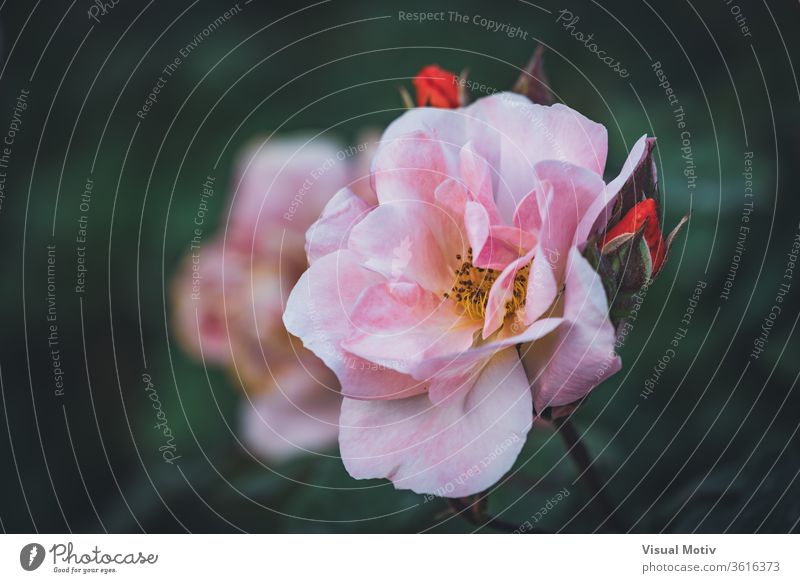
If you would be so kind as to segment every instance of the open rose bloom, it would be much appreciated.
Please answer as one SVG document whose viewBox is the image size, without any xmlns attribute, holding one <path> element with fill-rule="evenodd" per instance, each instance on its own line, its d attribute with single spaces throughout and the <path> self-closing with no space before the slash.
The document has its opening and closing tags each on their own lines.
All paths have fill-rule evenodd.
<svg viewBox="0 0 800 583">
<path fill-rule="evenodd" d="M 420 108 L 408 111 L 387 128 L 372 162 L 372 183 L 377 205 L 345 188 L 337 193 L 305 235 L 309 266 L 289 296 L 284 315 L 285 327 L 337 374 L 342 393 L 339 440 L 343 463 L 354 478 L 388 478 L 398 488 L 453 497 L 469 496 L 491 487 L 511 468 L 537 415 L 572 405 L 621 367 L 614 350 L 615 335 L 603 282 L 582 253 L 588 241 L 603 235 L 617 196 L 643 157 L 647 143 L 645 136 L 635 144 L 619 176 L 607 185 L 603 179 L 607 150 L 606 128 L 564 105 L 535 105 L 522 95 L 507 93 L 483 98 L 466 107 L 451 109 Z"/>
</svg>

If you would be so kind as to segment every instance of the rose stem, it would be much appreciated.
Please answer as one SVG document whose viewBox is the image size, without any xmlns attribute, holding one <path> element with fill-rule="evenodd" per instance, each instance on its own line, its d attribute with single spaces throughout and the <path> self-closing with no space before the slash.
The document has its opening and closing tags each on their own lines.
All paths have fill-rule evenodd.
<svg viewBox="0 0 800 583">
<path fill-rule="evenodd" d="M 480 510 L 474 512 L 473 505 L 480 505 L 480 501 L 476 501 L 471 503 L 459 498 L 448 498 L 447 502 L 453 512 L 461 516 L 470 523 L 479 527 L 484 527 L 488 526 L 500 531 L 511 533 L 518 532 L 536 534 L 541 534 L 546 532 L 541 530 L 532 528 L 524 528 L 493 516 Z"/>
<path fill-rule="evenodd" d="M 615 513 L 615 508 L 611 503 L 604 488 L 605 484 L 601 479 L 594 466 L 593 461 L 586 446 L 581 442 L 579 433 L 572 424 L 568 416 L 552 420 L 568 449 L 568 451 L 579 471 L 579 478 L 587 489 L 614 530 L 621 531 Z"/>
</svg>

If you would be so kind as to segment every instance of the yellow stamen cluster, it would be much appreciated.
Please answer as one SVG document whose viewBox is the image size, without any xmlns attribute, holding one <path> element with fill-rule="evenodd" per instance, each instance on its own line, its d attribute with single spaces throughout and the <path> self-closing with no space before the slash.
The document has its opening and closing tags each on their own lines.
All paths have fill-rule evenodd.
<svg viewBox="0 0 800 583">
<path fill-rule="evenodd" d="M 517 310 L 525 305 L 528 285 L 528 280 L 531 264 L 529 263 L 517 271 L 514 282 L 512 297 L 505 303 L 506 315 L 513 315 Z"/>
<path fill-rule="evenodd" d="M 472 248 L 469 248 L 466 259 L 462 259 L 462 255 L 456 255 L 456 261 L 462 261 L 460 268 L 455 271 L 455 280 L 449 292 L 444 293 L 444 297 L 452 299 L 463 309 L 465 314 L 473 319 L 484 319 L 490 290 L 500 274 L 498 270 L 473 266 Z M 530 263 L 519 270 L 515 276 L 512 297 L 506 301 L 505 308 L 506 315 L 513 315 L 520 308 L 525 305 L 527 288 L 527 283 L 530 266 Z"/>
</svg>

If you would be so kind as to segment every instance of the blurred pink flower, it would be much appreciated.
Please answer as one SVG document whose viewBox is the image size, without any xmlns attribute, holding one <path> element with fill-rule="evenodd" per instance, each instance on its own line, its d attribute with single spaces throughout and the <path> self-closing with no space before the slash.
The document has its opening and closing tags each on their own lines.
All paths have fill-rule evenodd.
<svg viewBox="0 0 800 583">
<path fill-rule="evenodd" d="M 344 397 L 340 421 L 340 451 L 348 472 L 355 478 L 388 478 L 399 488 L 452 497 L 466 496 L 489 488 L 508 471 L 520 453 L 535 413 L 573 403 L 620 368 L 603 282 L 580 252 L 587 239 L 605 226 L 606 211 L 632 171 L 645 139 L 638 141 L 620 176 L 607 186 L 602 178 L 607 152 L 607 130 L 564 105 L 540 106 L 517 94 L 497 94 L 457 110 L 422 108 L 408 111 L 386 129 L 372 164 L 372 180 L 379 204 L 372 206 L 346 188 L 338 193 L 306 235 L 310 266 L 291 292 L 284 316 L 285 326 L 337 374 Z"/>
<path fill-rule="evenodd" d="M 307 266 L 303 234 L 339 188 L 349 184 L 369 199 L 369 171 L 363 160 L 368 140 L 357 147 L 344 147 L 329 139 L 305 135 L 256 142 L 241 154 L 232 187 L 230 204 L 223 231 L 188 255 L 172 289 L 174 332 L 183 347 L 205 363 L 225 367 L 247 395 L 241 406 L 241 432 L 247 446 L 263 457 L 274 460 L 305 451 L 318 451 L 335 444 L 341 399 L 336 378 L 315 356 L 287 333 L 281 319 L 283 301 Z"/>
</svg>

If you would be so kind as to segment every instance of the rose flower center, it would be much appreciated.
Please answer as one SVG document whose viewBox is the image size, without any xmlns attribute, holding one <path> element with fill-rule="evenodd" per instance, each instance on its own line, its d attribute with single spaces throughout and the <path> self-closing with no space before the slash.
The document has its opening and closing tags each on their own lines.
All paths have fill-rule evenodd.
<svg viewBox="0 0 800 583">
<path fill-rule="evenodd" d="M 460 268 L 455 271 L 455 280 L 449 292 L 444 293 L 444 298 L 453 299 L 471 319 L 484 319 L 490 291 L 501 272 L 493 269 L 477 267 L 473 265 L 472 247 L 468 249 L 466 260 L 460 254 L 456 255 L 456 259 L 462 262 Z M 526 297 L 528 276 L 531 264 L 527 264 L 517 272 L 514 281 L 512 297 L 506 301 L 505 308 L 506 317 L 515 314 L 518 309 L 525 305 Z"/>
</svg>

